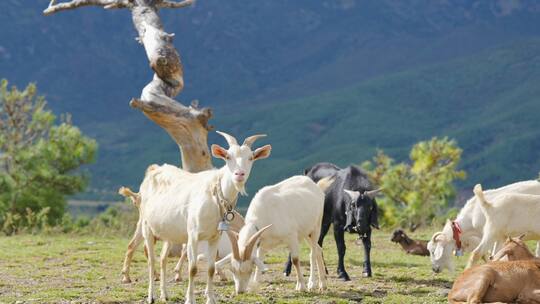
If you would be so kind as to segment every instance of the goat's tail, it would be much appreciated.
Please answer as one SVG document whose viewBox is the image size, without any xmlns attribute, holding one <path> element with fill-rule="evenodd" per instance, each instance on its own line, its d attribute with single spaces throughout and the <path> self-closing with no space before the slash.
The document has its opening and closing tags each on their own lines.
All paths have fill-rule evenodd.
<svg viewBox="0 0 540 304">
<path fill-rule="evenodd" d="M 133 192 L 130 188 L 121 186 L 123 187 L 121 187 L 119 188 L 118 193 L 123 196 L 126 197 L 130 198 L 133 204 L 138 208 L 139 208 L 141 199 L 140 198 L 140 194 L 138 193 Z"/>
<path fill-rule="evenodd" d="M 317 186 L 324 192 L 332 185 L 335 179 L 333 176 L 329 176 L 331 177 L 327 177 L 323 178 L 317 182 Z"/>
<path fill-rule="evenodd" d="M 479 202 L 482 210 L 485 215 L 487 215 L 487 210 L 491 208 L 492 207 L 490 203 L 486 200 L 481 184 L 477 184 L 474 188 L 473 191 Z"/>
</svg>

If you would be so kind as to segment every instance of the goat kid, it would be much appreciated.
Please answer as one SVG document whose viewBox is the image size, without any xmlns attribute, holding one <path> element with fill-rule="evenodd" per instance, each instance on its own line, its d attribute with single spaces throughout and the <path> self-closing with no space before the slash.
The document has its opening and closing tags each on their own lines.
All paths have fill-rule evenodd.
<svg viewBox="0 0 540 304">
<path fill-rule="evenodd" d="M 524 234 L 517 238 L 508 238 L 505 243 L 502 249 L 497 252 L 493 257 L 493 261 L 481 266 L 477 266 L 467 270 L 457 278 L 448 296 L 449 303 L 479 303 L 496 301 L 501 302 L 539 303 L 540 282 L 539 277 L 540 271 L 538 261 L 530 251 L 527 246 L 523 241 Z M 507 261 L 522 261 L 524 260 L 532 261 L 532 263 L 513 263 Z"/>
<path fill-rule="evenodd" d="M 399 243 L 403 249 L 408 254 L 424 256 L 429 256 L 430 254 L 427 248 L 427 241 L 414 240 L 408 237 L 402 229 L 398 229 L 393 232 L 391 239 L 392 242 Z"/>
<path fill-rule="evenodd" d="M 505 261 L 524 260 L 528 260 L 536 258 L 529 249 L 523 240 L 526 234 L 522 234 L 521 236 L 514 238 L 508 237 L 504 244 L 502 249 L 497 252 L 494 256 L 490 257 L 490 260 L 495 261 Z"/>
<path fill-rule="evenodd" d="M 307 286 L 309 290 L 315 288 L 315 268 L 317 268 L 319 280 L 319 289 L 323 291 L 326 287 L 326 276 L 321 248 L 317 242 L 320 234 L 324 205 L 324 191 L 332 184 L 333 180 L 329 178 L 322 179 L 316 184 L 309 178 L 305 176 L 294 176 L 274 185 L 265 187 L 258 191 L 251 202 L 245 218 L 246 223 L 238 235 L 232 232 L 228 232 L 233 250 L 231 255 L 215 264 L 219 268 L 230 262 L 235 284 L 235 290 L 237 294 L 246 291 L 255 264 L 258 259 L 262 261 L 265 253 L 279 245 L 286 245 L 290 251 L 297 276 L 296 290 L 300 291 L 306 289 L 299 262 L 299 241 L 306 239 L 311 249 L 310 258 L 310 274 Z M 258 283 L 262 268 L 257 265 L 253 280 L 254 285 Z M 254 249 L 257 242 L 259 244 L 255 254 Z"/>
<path fill-rule="evenodd" d="M 225 149 L 218 145 L 212 145 L 211 149 L 212 155 L 225 161 L 225 166 L 219 169 L 208 170 L 197 173 L 191 173 L 170 165 L 156 166 L 148 170 L 140 188 L 141 203 L 140 208 L 142 224 L 142 232 L 148 252 L 149 277 L 148 302 L 152 303 L 154 299 L 154 282 L 153 278 L 155 258 L 153 240 L 157 237 L 165 242 L 160 257 L 160 284 L 161 300 L 167 300 L 167 294 L 165 281 L 167 255 L 172 244 L 180 244 L 187 243 L 187 255 L 189 267 L 189 278 L 185 304 L 195 304 L 194 281 L 197 270 L 197 250 L 199 242 L 208 241 L 207 261 L 209 265 L 207 275 L 206 294 L 207 304 L 216 303 L 213 282 L 215 257 L 220 234 L 218 230 L 218 225 L 227 212 L 235 207 L 238 194 L 245 194 L 245 187 L 254 161 L 269 157 L 271 150 L 271 146 L 267 145 L 252 151 L 251 146 L 256 139 L 263 135 L 257 135 L 249 137 L 240 146 L 234 137 L 222 132 L 217 132 L 226 139 L 229 145 L 229 149 Z"/>
</svg>

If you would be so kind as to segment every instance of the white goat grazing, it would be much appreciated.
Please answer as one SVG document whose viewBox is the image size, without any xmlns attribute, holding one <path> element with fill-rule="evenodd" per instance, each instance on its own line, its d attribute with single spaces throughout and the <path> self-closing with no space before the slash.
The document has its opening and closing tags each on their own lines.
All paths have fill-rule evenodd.
<svg viewBox="0 0 540 304">
<path fill-rule="evenodd" d="M 297 273 L 297 281 L 296 290 L 305 290 L 305 283 L 301 272 L 299 260 L 299 243 L 302 239 L 306 239 L 311 247 L 310 260 L 310 274 L 307 287 L 311 290 L 315 285 L 315 267 L 317 267 L 319 279 L 319 289 L 324 290 L 326 286 L 325 270 L 321 247 L 317 243 L 319 238 L 324 207 L 324 190 L 330 186 L 333 181 L 328 178 L 322 179 L 317 185 L 309 178 L 305 176 L 294 176 L 274 185 L 265 187 L 258 191 L 251 202 L 245 218 L 246 223 L 238 235 L 228 232 L 232 247 L 233 253 L 215 264 L 218 269 L 227 263 L 231 263 L 236 293 L 242 293 L 246 291 L 253 268 L 253 264 L 263 259 L 265 252 L 279 245 L 286 245 L 290 251 L 293 263 Z M 262 268 L 257 264 L 257 268 L 252 281 L 257 284 Z M 259 245 L 255 255 L 253 250 L 259 239 Z"/>
<path fill-rule="evenodd" d="M 457 217 L 453 222 L 448 220 L 442 231 L 435 233 L 428 244 L 433 271 L 437 273 L 445 269 L 454 270 L 453 257 L 452 259 L 453 251 L 457 249 L 456 241 L 453 233 L 456 229 L 456 237 L 461 243 L 463 252 L 471 252 L 477 246 L 482 238 L 483 229 L 485 222 L 485 216 L 481 210 L 476 196 L 473 196 L 460 211 Z M 490 200 L 494 199 L 498 196 L 507 193 L 516 193 L 540 195 L 540 182 L 533 180 L 515 183 L 495 189 L 485 191 L 485 196 Z M 540 256 L 540 241 L 537 246 L 537 256 Z M 504 242 L 504 238 L 495 241 Z M 452 227 L 455 222 L 455 228 Z"/>
<path fill-rule="evenodd" d="M 235 138 L 227 134 L 219 132 L 227 141 L 229 145 L 228 150 L 216 145 L 211 145 L 212 156 L 225 160 L 226 165 L 219 169 L 214 169 L 196 173 L 190 173 L 170 165 L 164 165 L 148 170 L 140 188 L 141 203 L 140 208 L 142 223 L 142 232 L 148 252 L 149 278 L 148 303 L 152 303 L 154 299 L 154 282 L 153 278 L 155 257 L 154 252 L 154 238 L 158 238 L 165 242 L 160 256 L 160 291 L 162 300 L 167 300 L 166 283 L 166 259 L 171 244 L 180 244 L 187 243 L 187 252 L 189 268 L 189 279 L 185 304 L 195 303 L 194 290 L 194 279 L 197 272 L 197 253 L 198 243 L 202 241 L 208 241 L 207 261 L 209 265 L 208 269 L 206 290 L 207 304 L 212 304 L 216 302 L 214 293 L 213 282 L 215 257 L 220 234 L 218 230 L 218 225 L 224 218 L 226 213 L 235 207 L 238 193 L 245 194 L 245 184 L 248 179 L 254 161 L 268 157 L 272 148 L 269 144 L 252 152 L 251 144 L 262 135 L 249 136 L 240 147 Z"/>
<path fill-rule="evenodd" d="M 495 241 L 508 236 L 515 235 L 526 234 L 525 239 L 532 240 L 540 240 L 540 195 L 509 193 L 495 197 L 488 202 L 479 183 L 474 188 L 474 192 L 479 202 L 480 207 L 486 218 L 486 223 L 483 229 L 483 235 L 479 245 L 473 251 L 470 257 L 466 268 L 470 268 L 493 243 Z"/>
</svg>

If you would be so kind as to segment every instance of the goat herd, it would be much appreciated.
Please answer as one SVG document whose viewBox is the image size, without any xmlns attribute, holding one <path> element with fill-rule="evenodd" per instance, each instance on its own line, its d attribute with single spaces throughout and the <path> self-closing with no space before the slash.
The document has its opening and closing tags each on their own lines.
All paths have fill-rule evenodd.
<svg viewBox="0 0 540 304">
<path fill-rule="evenodd" d="M 205 259 L 208 265 L 205 295 L 208 303 L 216 303 L 213 281 L 215 271 L 222 277 L 222 269 L 228 264 L 232 274 L 236 293 L 244 293 L 250 284 L 255 287 L 266 267 L 263 261 L 266 252 L 280 245 L 286 246 L 290 253 L 284 274 L 289 275 L 293 265 L 296 272 L 296 290 L 326 289 L 326 271 L 322 251 L 323 240 L 332 224 L 338 253 L 338 277 L 343 280 L 351 280 L 344 266 L 345 244 L 344 235 L 345 231 L 357 233 L 364 246 L 364 276 L 371 276 L 370 252 L 372 228 L 378 228 L 378 210 L 375 197 L 380 190 L 374 190 L 365 173 L 354 165 L 343 169 L 329 163 L 320 163 L 306 170 L 303 176 L 293 176 L 274 185 L 263 187 L 254 195 L 244 219 L 235 209 L 238 194 L 246 195 L 245 187 L 254 162 L 268 157 L 271 151 L 270 144 L 254 150 L 252 144 L 263 135 L 256 135 L 246 138 L 241 146 L 230 134 L 219 132 L 229 144 L 228 150 L 216 144 L 211 146 L 212 155 L 225 161 L 223 168 L 191 173 L 170 165 L 152 165 L 148 167 L 138 193 L 122 187 L 118 193 L 130 198 L 139 211 L 139 220 L 133 237 L 128 247 L 122 271 L 124 283 L 130 282 L 129 269 L 134 250 L 143 240 L 148 262 L 148 303 L 154 302 L 156 272 L 154 247 L 157 239 L 164 242 L 160 256 L 159 290 L 161 300 L 167 300 L 166 277 L 167 262 L 171 249 L 181 246 L 181 256 L 175 269 L 175 281 L 181 280 L 182 266 L 187 258 L 189 270 L 185 304 L 195 303 L 194 284 L 198 260 Z M 392 240 L 401 244 L 409 254 L 431 255 L 433 271 L 438 273 L 445 268 L 453 270 L 452 255 L 473 250 L 468 267 L 485 255 L 493 244 L 494 261 L 471 268 L 458 277 L 448 298 L 453 303 L 509 302 L 540 303 L 540 262 L 528 250 L 521 239 L 540 239 L 540 182 L 527 181 L 484 192 L 478 184 L 475 188 L 475 196 L 467 202 L 455 221 L 448 221 L 442 231 L 435 233 L 428 244 L 408 238 L 402 230 L 395 231 Z M 299 249 L 301 240 L 306 240 L 311 250 L 309 277 L 306 285 L 300 266 Z M 523 234 L 520 238 L 509 238 L 503 246 L 504 237 Z M 540 242 L 536 254 L 540 255 Z"/>
</svg>

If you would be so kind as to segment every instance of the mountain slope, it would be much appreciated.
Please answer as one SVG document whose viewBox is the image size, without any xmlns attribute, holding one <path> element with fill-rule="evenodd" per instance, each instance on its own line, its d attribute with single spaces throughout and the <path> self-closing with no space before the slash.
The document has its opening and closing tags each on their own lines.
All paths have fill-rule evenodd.
<svg viewBox="0 0 540 304">
<path fill-rule="evenodd" d="M 256 132 L 265 132 L 270 136 L 262 141 L 273 144 L 272 157 L 256 164 L 248 186 L 251 190 L 301 172 L 306 167 L 320 161 L 331 161 L 343 166 L 372 158 L 378 148 L 383 149 L 398 159 L 405 159 L 413 143 L 436 136 L 448 136 L 456 139 L 463 150 L 463 168 L 469 172 L 469 179 L 461 186 L 468 186 L 480 181 L 487 187 L 502 185 L 517 180 L 535 177 L 540 169 L 540 122 L 538 118 L 540 109 L 540 40 L 528 40 L 505 47 L 489 50 L 476 55 L 458 59 L 447 63 L 418 68 L 373 79 L 351 87 L 306 98 L 240 107 L 216 107 L 215 125 L 241 138 Z M 111 143 L 116 142 L 116 147 L 101 146 L 104 153 L 101 163 L 107 165 L 94 169 L 94 176 L 111 176 L 111 183 L 95 182 L 101 188 L 107 188 L 119 181 L 136 184 L 140 179 L 146 165 L 152 162 L 177 162 L 176 148 L 166 136 L 155 136 L 160 130 L 146 126 L 132 130 L 136 137 L 125 136 L 125 141 L 117 142 L 119 135 L 109 133 L 114 124 L 108 124 L 98 137 L 111 137 Z M 210 141 L 224 144 L 222 139 L 211 133 Z M 116 168 L 118 173 L 111 174 L 111 167 Z"/>
<path fill-rule="evenodd" d="M 538 62 L 540 30 L 540 7 L 536 0 L 469 1 L 393 0 L 309 0 L 241 1 L 199 0 L 194 8 L 162 11 L 166 30 L 176 33 L 175 43 L 185 64 L 186 89 L 178 98 L 184 102 L 196 98 L 215 109 L 213 126 L 241 137 L 256 132 L 269 133 L 266 141 L 274 145 L 273 157 L 256 165 L 250 184 L 250 190 L 302 171 L 304 167 L 323 160 L 345 165 L 369 159 L 379 147 L 399 158 L 405 158 L 412 143 L 435 136 L 446 135 L 457 138 L 464 149 L 464 166 L 470 173 L 469 183 L 480 181 L 492 186 L 536 175 L 539 168 L 538 157 Z M 93 174 L 92 187 L 86 196 L 111 198 L 120 184 L 137 185 L 149 163 L 179 163 L 177 147 L 163 131 L 127 105 L 131 97 L 136 96 L 152 76 L 143 50 L 134 40 L 135 35 L 128 11 L 108 11 L 97 8 L 84 8 L 47 17 L 40 15 L 47 1 L 0 0 L 0 75 L 21 86 L 35 80 L 55 112 L 71 112 L 75 123 L 88 134 L 98 139 L 100 149 L 97 163 L 89 168 Z M 209 142 L 224 141 L 212 134 Z"/>
</svg>

